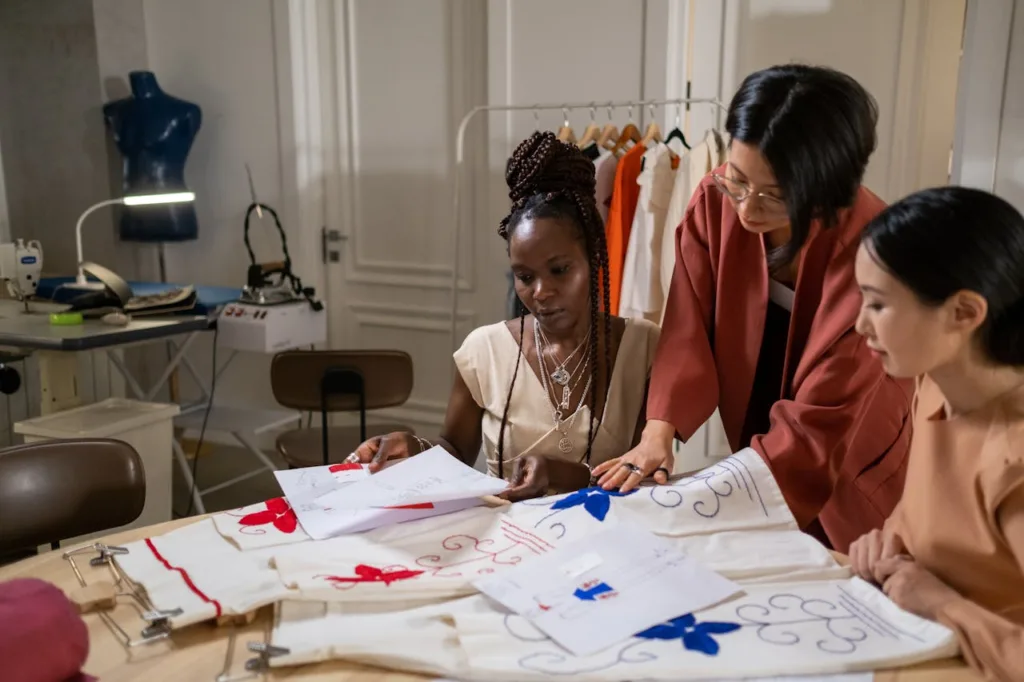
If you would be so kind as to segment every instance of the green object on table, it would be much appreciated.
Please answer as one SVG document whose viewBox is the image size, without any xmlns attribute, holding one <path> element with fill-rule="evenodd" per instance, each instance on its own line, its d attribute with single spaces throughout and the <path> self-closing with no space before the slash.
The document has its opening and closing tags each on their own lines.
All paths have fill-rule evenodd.
<svg viewBox="0 0 1024 682">
<path fill-rule="evenodd" d="M 83 322 L 83 315 L 79 312 L 65 312 L 63 313 L 51 313 L 49 317 L 51 325 L 66 326 L 81 325 Z"/>
</svg>

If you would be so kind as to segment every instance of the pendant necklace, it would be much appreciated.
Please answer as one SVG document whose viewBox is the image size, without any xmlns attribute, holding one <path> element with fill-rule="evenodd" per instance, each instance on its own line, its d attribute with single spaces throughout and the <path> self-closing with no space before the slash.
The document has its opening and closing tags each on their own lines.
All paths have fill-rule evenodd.
<svg viewBox="0 0 1024 682">
<path fill-rule="evenodd" d="M 592 376 L 589 377 L 580 398 L 576 410 L 569 419 L 568 426 L 564 428 L 562 419 L 563 413 L 560 404 L 556 404 L 551 395 L 551 388 L 548 382 L 548 374 L 546 370 L 543 354 L 541 350 L 541 335 L 539 331 L 539 325 L 534 324 L 535 349 L 537 356 L 542 384 L 546 395 L 552 406 L 552 416 L 555 428 L 561 435 L 558 445 L 559 451 L 564 454 L 570 454 L 574 448 L 574 444 L 569 435 L 579 412 L 583 405 L 592 384 Z M 589 350 L 576 368 L 582 367 L 589 358 Z M 563 399 L 562 404 L 567 405 L 569 400 Z"/>
<path fill-rule="evenodd" d="M 571 373 L 567 370 L 567 366 L 571 359 L 582 349 L 589 339 L 591 332 L 588 328 L 588 332 L 574 350 L 562 361 L 556 364 L 556 368 L 550 375 L 552 382 L 561 386 L 566 386 L 571 378 Z M 554 348 L 553 344 L 547 339 L 543 332 L 537 329 L 538 325 L 535 319 L 534 324 L 536 329 L 544 342 L 546 347 Z"/>
</svg>

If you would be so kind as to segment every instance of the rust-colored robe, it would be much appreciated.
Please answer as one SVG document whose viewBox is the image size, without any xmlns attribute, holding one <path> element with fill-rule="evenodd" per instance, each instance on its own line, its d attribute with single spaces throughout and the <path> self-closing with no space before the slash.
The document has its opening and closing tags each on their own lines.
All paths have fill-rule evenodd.
<svg viewBox="0 0 1024 682">
<path fill-rule="evenodd" d="M 885 207 L 883 201 L 863 187 L 839 225 L 827 231 L 815 225 L 801 254 L 780 399 L 771 409 L 769 433 L 753 437 L 751 444 L 771 468 L 799 525 L 807 529 L 817 518 L 835 549 L 845 552 L 851 542 L 867 531 L 881 526 L 901 497 L 912 425 L 909 410 L 914 384 L 890 378 L 853 327 L 862 301 L 854 276 L 854 261 L 862 228 Z M 767 306 L 769 277 L 763 238 L 745 230 L 728 200 L 716 190 L 710 176 L 704 179 L 692 197 L 676 236 L 676 260 L 660 341 L 652 370 L 646 417 L 671 423 L 684 442 L 719 408 L 725 430 L 733 450 L 738 450 L 760 352 Z"/>
</svg>

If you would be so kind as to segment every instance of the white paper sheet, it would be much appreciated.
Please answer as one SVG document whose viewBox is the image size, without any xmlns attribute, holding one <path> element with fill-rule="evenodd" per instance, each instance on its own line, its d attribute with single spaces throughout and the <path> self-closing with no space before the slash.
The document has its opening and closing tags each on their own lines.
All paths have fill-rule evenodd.
<svg viewBox="0 0 1024 682">
<path fill-rule="evenodd" d="M 377 507 L 446 502 L 497 494 L 507 489 L 507 482 L 490 476 L 462 463 L 441 447 L 434 447 L 421 454 L 401 461 L 367 478 L 357 481 L 342 491 L 330 491 L 316 499 L 319 504 L 336 509 L 363 509 Z"/>
<path fill-rule="evenodd" d="M 480 591 L 531 622 L 556 642 L 578 656 L 594 654 L 654 625 L 718 603 L 741 591 L 739 586 L 672 549 L 666 542 L 639 527 L 622 524 L 560 547 L 545 555 L 529 559 L 519 566 L 473 583 Z"/>
<path fill-rule="evenodd" d="M 274 471 L 274 475 L 286 499 L 294 506 L 310 501 L 325 493 L 344 488 L 354 482 L 369 477 L 369 472 L 359 464 L 341 464 L 333 465 Z"/>
<path fill-rule="evenodd" d="M 378 508 L 351 508 L 334 506 L 325 500 L 328 493 L 336 494 L 342 500 L 358 482 L 369 480 L 371 476 L 364 466 L 356 464 L 337 464 L 333 465 L 275 472 L 276 477 L 303 530 L 314 540 L 320 540 L 344 534 L 361 532 L 381 527 L 454 512 L 483 504 L 476 497 L 435 503 L 410 503 Z"/>
</svg>

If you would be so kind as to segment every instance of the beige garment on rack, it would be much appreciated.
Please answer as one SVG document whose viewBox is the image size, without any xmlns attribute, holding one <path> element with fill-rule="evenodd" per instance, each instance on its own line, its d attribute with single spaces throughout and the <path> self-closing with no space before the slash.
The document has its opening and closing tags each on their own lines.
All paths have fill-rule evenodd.
<svg viewBox="0 0 1024 682">
<path fill-rule="evenodd" d="M 641 190 L 633 220 L 626 252 L 619 306 L 619 314 L 624 317 L 646 318 L 656 324 L 660 323 L 664 302 L 659 269 L 664 230 L 666 226 L 666 214 L 673 189 L 675 171 L 672 167 L 672 153 L 665 143 L 654 144 L 644 155 L 643 170 L 637 180 Z"/>
<path fill-rule="evenodd" d="M 726 161 L 726 144 L 718 132 L 711 130 L 706 133 L 704 139 L 690 150 L 681 160 L 674 179 L 674 183 L 666 215 L 660 250 L 660 260 L 656 268 L 660 271 L 661 306 L 656 319 L 661 323 L 675 262 L 676 232 L 692 196 L 703 176 Z M 728 456 L 732 452 L 718 410 L 686 443 L 680 444 L 675 453 L 674 473 L 688 472 L 706 466 L 712 461 Z"/>
<path fill-rule="evenodd" d="M 583 405 L 574 420 L 569 416 L 562 427 L 574 444 L 574 449 L 565 455 L 559 451 L 559 442 L 562 436 L 554 426 L 550 399 L 537 374 L 520 354 L 518 344 L 504 321 L 479 328 L 470 333 L 454 357 L 455 363 L 474 400 L 484 411 L 482 422 L 483 447 L 490 475 L 498 475 L 497 442 L 510 384 L 519 358 L 519 365 L 506 423 L 503 473 L 506 478 L 513 476 L 515 459 L 526 454 L 542 454 L 579 462 L 584 459 L 589 426 L 590 408 Z M 644 401 L 648 377 L 660 331 L 657 326 L 645 320 L 627 320 L 614 365 L 603 418 L 594 439 L 590 464 L 594 465 L 621 455 L 632 447 L 635 430 Z"/>
<path fill-rule="evenodd" d="M 600 156 L 594 160 L 595 168 L 595 200 L 603 225 L 607 222 L 616 173 L 618 158 L 609 150 L 602 150 Z"/>
<path fill-rule="evenodd" d="M 660 279 L 662 295 L 662 305 L 657 320 L 661 324 L 675 263 L 676 230 L 681 223 L 684 214 L 694 192 L 705 175 L 725 162 L 727 145 L 720 133 L 715 130 L 708 130 L 702 141 L 694 146 L 681 160 L 675 176 L 672 192 L 665 218 L 665 228 L 662 233 L 662 242 L 660 250 Z"/>
</svg>

